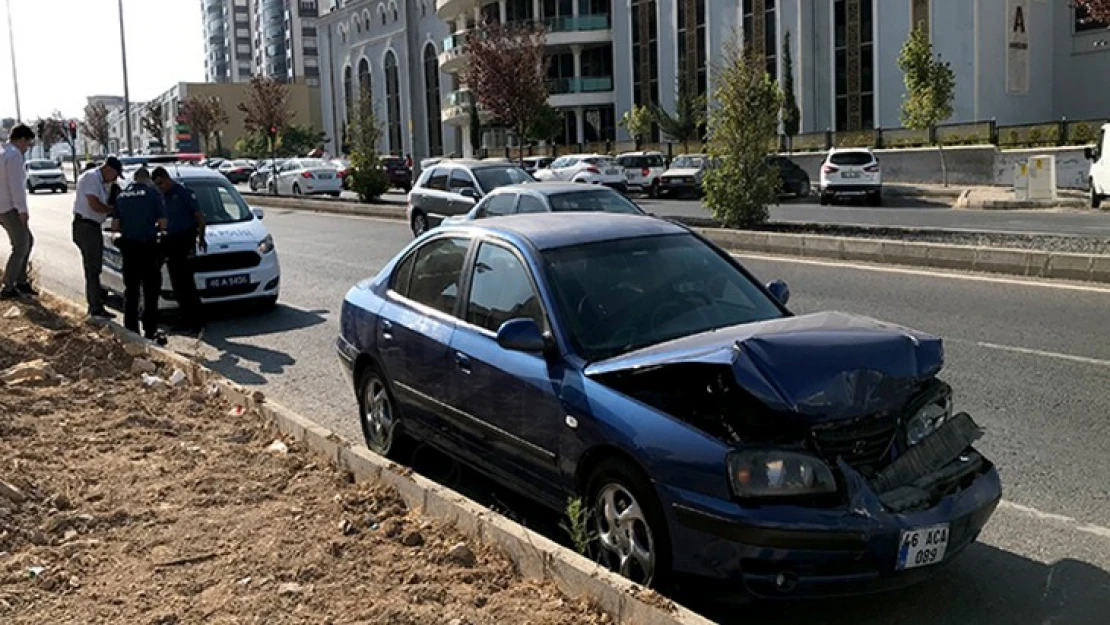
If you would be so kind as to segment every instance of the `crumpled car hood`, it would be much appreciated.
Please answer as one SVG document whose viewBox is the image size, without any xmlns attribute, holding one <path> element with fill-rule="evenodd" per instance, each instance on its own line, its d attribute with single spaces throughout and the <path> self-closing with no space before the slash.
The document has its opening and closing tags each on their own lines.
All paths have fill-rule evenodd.
<svg viewBox="0 0 1110 625">
<path fill-rule="evenodd" d="M 921 383 L 935 376 L 943 366 L 943 344 L 939 337 L 865 317 L 838 312 L 824 312 L 719 329 L 646 348 L 587 366 L 584 373 L 591 377 L 643 368 L 685 363 L 730 365 L 737 383 L 773 411 L 793 413 L 817 420 L 831 420 L 900 410 Z"/>
</svg>

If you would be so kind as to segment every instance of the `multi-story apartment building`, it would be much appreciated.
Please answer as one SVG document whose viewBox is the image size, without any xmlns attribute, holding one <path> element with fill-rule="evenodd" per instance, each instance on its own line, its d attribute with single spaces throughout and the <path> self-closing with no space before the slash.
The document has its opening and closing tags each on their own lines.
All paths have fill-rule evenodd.
<svg viewBox="0 0 1110 625">
<path fill-rule="evenodd" d="M 319 85 L 320 71 L 316 20 L 320 14 L 320 0 L 252 0 L 254 35 L 253 49 L 255 73 L 287 82 L 301 82 L 314 87 Z"/>
<path fill-rule="evenodd" d="M 252 72 L 252 47 L 250 11 L 250 0 L 201 0 L 204 28 L 206 81 L 215 83 L 242 82 L 249 80 Z"/>
</svg>

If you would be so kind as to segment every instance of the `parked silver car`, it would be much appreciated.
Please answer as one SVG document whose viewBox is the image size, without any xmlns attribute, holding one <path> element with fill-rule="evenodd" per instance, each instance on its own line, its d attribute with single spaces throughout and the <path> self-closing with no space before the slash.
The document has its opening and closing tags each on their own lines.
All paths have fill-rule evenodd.
<svg viewBox="0 0 1110 625">
<path fill-rule="evenodd" d="M 534 178 L 517 165 L 507 162 L 464 160 L 448 160 L 424 170 L 408 196 L 408 219 L 414 235 L 418 236 L 429 229 L 438 226 L 447 216 L 467 214 L 481 198 L 496 188 L 509 185 L 535 182 Z"/>
</svg>

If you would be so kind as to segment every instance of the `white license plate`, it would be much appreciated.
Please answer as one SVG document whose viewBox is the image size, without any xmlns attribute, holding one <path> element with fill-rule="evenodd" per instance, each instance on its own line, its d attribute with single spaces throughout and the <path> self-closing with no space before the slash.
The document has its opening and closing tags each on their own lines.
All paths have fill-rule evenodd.
<svg viewBox="0 0 1110 625">
<path fill-rule="evenodd" d="M 896 566 L 897 570 L 911 569 L 940 563 L 944 560 L 949 538 L 949 524 L 943 524 L 911 530 L 906 530 L 901 532 L 900 544 Z"/>
<path fill-rule="evenodd" d="M 333 175 L 332 174 L 322 173 L 317 176 L 321 179 L 332 179 Z"/>
<path fill-rule="evenodd" d="M 607 175 L 619 175 L 620 171 L 619 169 L 612 168 L 606 170 Z"/>
<path fill-rule="evenodd" d="M 250 274 L 240 274 L 229 276 L 208 278 L 206 281 L 206 287 L 209 289 L 215 289 L 242 286 L 250 284 Z"/>
<path fill-rule="evenodd" d="M 859 179 L 862 175 L 858 172 L 843 172 L 841 176 L 845 179 Z"/>
</svg>

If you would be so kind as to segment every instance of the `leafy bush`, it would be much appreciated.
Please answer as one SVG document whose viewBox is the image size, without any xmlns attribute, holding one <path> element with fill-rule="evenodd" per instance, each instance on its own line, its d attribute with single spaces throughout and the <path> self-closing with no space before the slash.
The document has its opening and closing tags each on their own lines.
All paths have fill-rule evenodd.
<svg viewBox="0 0 1110 625">
<path fill-rule="evenodd" d="M 352 169 L 350 175 L 350 189 L 359 195 L 360 202 L 372 202 L 378 199 L 388 190 L 390 186 L 387 174 L 377 163 L 376 157 L 374 163 L 368 163 L 356 153 L 351 157 Z"/>
<path fill-rule="evenodd" d="M 350 157 L 352 170 L 350 174 L 350 188 L 359 195 L 360 201 L 371 202 L 377 199 L 389 189 L 388 177 L 381 167 L 378 148 L 381 142 L 382 134 L 381 126 L 376 116 L 373 102 L 369 94 L 364 94 L 361 98 L 351 120 L 348 131 L 347 144 L 351 149 Z"/>
</svg>

